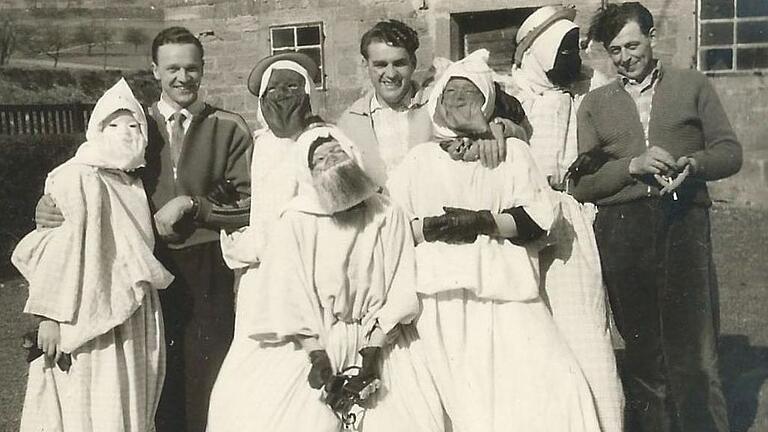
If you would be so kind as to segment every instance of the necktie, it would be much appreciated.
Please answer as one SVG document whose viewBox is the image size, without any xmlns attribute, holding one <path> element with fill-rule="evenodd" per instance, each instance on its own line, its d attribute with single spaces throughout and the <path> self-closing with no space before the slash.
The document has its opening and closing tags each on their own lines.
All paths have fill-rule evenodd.
<svg viewBox="0 0 768 432">
<path fill-rule="evenodd" d="M 177 112 L 170 116 L 171 125 L 170 146 L 170 152 L 173 169 L 175 174 L 183 143 L 184 133 L 183 123 L 187 117 L 181 112 Z"/>
</svg>

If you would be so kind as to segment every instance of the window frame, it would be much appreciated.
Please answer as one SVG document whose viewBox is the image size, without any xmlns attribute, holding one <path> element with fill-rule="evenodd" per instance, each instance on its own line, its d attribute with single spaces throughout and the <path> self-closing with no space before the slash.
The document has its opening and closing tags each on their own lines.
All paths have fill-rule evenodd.
<svg viewBox="0 0 768 432">
<path fill-rule="evenodd" d="M 270 54 L 292 51 L 293 52 L 298 52 L 298 49 L 307 48 L 319 48 L 320 52 L 320 64 L 318 64 L 320 82 L 314 84 L 315 89 L 322 90 L 326 89 L 325 59 L 324 61 L 325 26 L 322 21 L 313 21 L 311 22 L 306 22 L 287 24 L 274 25 L 269 27 L 269 36 Z M 298 30 L 302 28 L 311 28 L 316 26 L 319 31 L 319 43 L 308 45 L 298 45 Z M 294 38 L 293 47 L 281 47 L 275 48 L 274 43 L 274 31 L 279 30 L 284 30 L 286 29 L 292 29 Z"/>
<path fill-rule="evenodd" d="M 703 8 L 702 3 L 707 0 L 697 0 L 696 4 L 697 8 L 696 33 L 696 69 L 708 75 L 737 74 L 759 74 L 768 73 L 768 66 L 761 68 L 740 68 L 738 62 L 738 48 L 759 48 L 768 49 L 768 41 L 764 42 L 742 43 L 738 43 L 738 29 L 740 23 L 763 22 L 768 27 L 768 14 L 762 16 L 750 17 L 738 17 L 738 4 L 739 0 L 731 0 L 733 5 L 733 16 L 726 18 L 701 18 Z M 732 24 L 732 32 L 733 40 L 731 44 L 702 45 L 702 35 L 704 24 L 715 24 L 721 23 Z M 713 49 L 730 49 L 732 66 L 730 69 L 707 70 L 703 68 L 704 64 L 703 57 L 705 52 Z"/>
</svg>

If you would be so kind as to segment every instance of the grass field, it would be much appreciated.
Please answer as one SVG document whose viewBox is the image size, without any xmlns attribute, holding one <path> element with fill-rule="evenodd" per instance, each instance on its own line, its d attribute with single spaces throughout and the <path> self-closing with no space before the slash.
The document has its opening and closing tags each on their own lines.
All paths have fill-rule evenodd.
<svg viewBox="0 0 768 432">
<path fill-rule="evenodd" d="M 768 432 L 768 321 L 768 297 L 765 290 L 768 285 L 768 269 L 765 259 L 768 254 L 768 211 L 720 206 L 713 210 L 713 239 L 720 284 L 722 329 L 721 348 L 721 373 L 729 405 L 732 432 Z M 24 284 L 17 279 L 9 279 L 0 285 L 0 432 L 16 432 L 18 424 L 24 391 L 26 371 L 23 351 L 19 348 L 20 336 L 32 323 L 21 312 L 26 294 Z"/>
<path fill-rule="evenodd" d="M 106 56 L 102 47 L 98 45 L 93 46 L 89 56 L 87 46 L 81 46 L 63 49 L 60 54 L 58 61 L 62 67 L 77 65 L 86 67 L 115 69 L 130 70 L 138 69 L 147 70 L 151 67 L 150 45 L 142 44 L 137 47 L 123 42 L 113 42 L 108 45 Z M 54 62 L 52 58 L 44 54 L 32 56 L 23 56 L 19 55 L 12 58 L 11 65 L 16 60 L 23 61 L 23 64 L 28 64 L 32 61 L 46 67 L 53 67 Z"/>
</svg>

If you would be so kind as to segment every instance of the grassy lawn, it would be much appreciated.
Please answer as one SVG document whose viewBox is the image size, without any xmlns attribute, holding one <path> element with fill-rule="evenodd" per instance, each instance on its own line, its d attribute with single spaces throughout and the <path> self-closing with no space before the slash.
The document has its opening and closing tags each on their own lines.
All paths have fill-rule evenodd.
<svg viewBox="0 0 768 432">
<path fill-rule="evenodd" d="M 717 206 L 713 212 L 713 240 L 720 284 L 721 306 L 721 372 L 729 405 L 732 432 L 768 432 L 768 324 L 768 298 L 765 294 L 768 283 L 768 266 L 764 265 L 768 251 L 768 211 Z M 0 399 L 0 432 L 16 432 L 19 420 L 24 391 L 26 370 L 23 351 L 19 348 L 20 336 L 31 325 L 30 320 L 21 313 L 26 294 L 22 281 L 10 279 L 0 285 Z"/>
</svg>

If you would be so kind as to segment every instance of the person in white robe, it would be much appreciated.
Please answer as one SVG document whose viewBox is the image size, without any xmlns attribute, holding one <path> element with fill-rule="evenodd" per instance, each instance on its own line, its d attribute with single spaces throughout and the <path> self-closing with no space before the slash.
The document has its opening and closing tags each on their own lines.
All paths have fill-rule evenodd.
<svg viewBox="0 0 768 432">
<path fill-rule="evenodd" d="M 359 166 L 361 159 L 353 144 L 334 126 L 318 126 L 303 133 L 298 140 L 300 151 L 296 164 L 300 167 L 298 195 L 283 209 L 281 218 L 272 226 L 272 233 L 257 275 L 258 287 L 251 295 L 239 297 L 240 333 L 260 343 L 263 362 L 225 362 L 216 389 L 216 409 L 212 406 L 208 427 L 209 432 L 236 431 L 340 431 L 345 423 L 325 402 L 327 386 L 333 376 L 351 366 L 362 366 L 360 377 L 380 378 L 381 388 L 366 401 L 367 410 L 357 415 L 356 427 L 362 431 L 443 431 L 443 413 L 439 398 L 425 364 L 413 326 L 408 326 L 420 310 L 415 290 L 415 260 L 410 225 L 402 212 L 377 191 L 378 187 Z"/>
<path fill-rule="evenodd" d="M 540 174 L 525 142 L 512 138 L 507 141 L 507 160 L 492 170 L 474 161 L 471 136 L 487 129 L 494 89 L 487 50 L 478 50 L 448 68 L 436 83 L 427 107 L 433 120 L 434 140 L 413 148 L 390 177 L 388 185 L 393 200 L 402 206 L 411 219 L 416 242 L 417 277 L 416 288 L 423 308 L 416 324 L 435 383 L 455 432 L 532 431 L 599 431 L 598 419 L 587 382 L 539 294 L 539 248 L 536 239 L 542 237 L 554 221 L 554 208 L 545 178 Z"/>
<path fill-rule="evenodd" d="M 599 413 L 602 430 L 606 432 L 623 432 L 623 414 L 624 398 L 615 360 L 609 323 L 610 315 L 593 226 L 596 209 L 592 204 L 580 204 L 565 191 L 570 176 L 583 174 L 586 165 L 584 156 L 577 162 L 576 110 L 587 91 L 607 80 L 582 64 L 579 54 L 579 27 L 574 23 L 575 9 L 547 5 L 539 9 L 523 22 L 517 35 L 519 45 L 512 77 L 517 90 L 510 90 L 519 98 L 527 113 L 532 130 L 530 141 L 531 151 L 537 164 L 554 188 L 550 193 L 552 200 L 559 203 L 560 211 L 547 240 L 549 244 L 541 253 L 542 290 L 556 323 L 578 360 L 590 385 Z"/>
<path fill-rule="evenodd" d="M 66 219 L 60 227 L 34 231 L 23 238 L 14 251 L 12 261 L 29 283 L 29 295 L 24 311 L 40 318 L 37 341 L 44 354 L 31 362 L 20 428 L 24 432 L 145 432 L 154 430 L 154 417 L 165 373 L 165 359 L 163 326 L 157 290 L 166 288 L 174 277 L 153 257 L 154 239 L 150 210 L 142 182 L 133 171 L 143 166 L 147 135 L 147 124 L 144 112 L 125 81 L 121 79 L 99 99 L 89 121 L 85 143 L 80 146 L 75 156 L 49 173 L 44 190 L 53 197 Z M 68 368 L 59 363 L 63 355 L 72 359 Z"/>
</svg>

